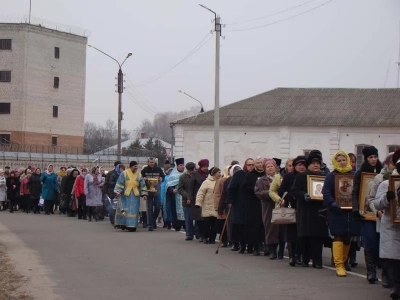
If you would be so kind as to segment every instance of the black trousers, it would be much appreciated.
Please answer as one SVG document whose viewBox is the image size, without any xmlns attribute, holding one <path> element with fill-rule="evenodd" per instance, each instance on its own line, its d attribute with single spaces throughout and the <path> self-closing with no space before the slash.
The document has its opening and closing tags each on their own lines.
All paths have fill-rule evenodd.
<svg viewBox="0 0 400 300">
<path fill-rule="evenodd" d="M 318 265 L 322 266 L 322 254 L 323 250 L 324 238 L 316 237 L 301 237 L 301 244 L 302 248 L 303 262 L 308 263 L 309 263 L 311 256 L 313 260 L 313 265 Z"/>
<path fill-rule="evenodd" d="M 211 242 L 215 242 L 216 237 L 217 233 L 217 218 L 215 217 L 204 217 L 204 222 L 203 226 L 204 234 L 204 238 L 209 240 Z"/>
<path fill-rule="evenodd" d="M 52 200 L 44 200 L 44 210 L 46 214 L 54 213 L 53 210 L 54 205 L 54 201 Z"/>
<path fill-rule="evenodd" d="M 8 197 L 8 206 L 10 211 L 13 211 L 14 209 L 15 202 L 15 198 L 13 197 Z"/>
<path fill-rule="evenodd" d="M 32 197 L 29 201 L 29 206 L 30 210 L 34 211 L 35 212 L 39 211 L 40 210 L 38 206 L 39 200 L 41 199 L 32 199 Z"/>
<path fill-rule="evenodd" d="M 395 289 L 399 294 L 400 292 L 400 260 L 388 259 L 384 259 L 383 261 L 382 259 L 383 269 L 384 267 L 387 271 L 389 282 L 393 285 L 393 289 Z"/>
<path fill-rule="evenodd" d="M 78 199 L 78 217 L 79 219 L 84 218 L 86 218 L 87 213 L 86 200 L 86 196 L 83 194 L 81 194 Z"/>
</svg>

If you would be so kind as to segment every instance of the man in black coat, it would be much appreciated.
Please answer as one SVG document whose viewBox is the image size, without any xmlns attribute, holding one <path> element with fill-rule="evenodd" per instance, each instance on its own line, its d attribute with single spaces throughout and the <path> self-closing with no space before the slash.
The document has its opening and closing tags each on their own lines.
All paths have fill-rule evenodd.
<svg viewBox="0 0 400 300">
<path fill-rule="evenodd" d="M 160 197 L 161 183 L 164 179 L 165 175 L 163 171 L 159 166 L 155 166 L 155 158 L 149 158 L 147 166 L 141 172 L 142 175 L 146 183 L 147 189 L 151 188 L 150 187 L 148 179 L 151 178 L 155 178 L 158 180 L 158 184 L 156 187 L 156 192 L 148 192 L 147 201 L 146 200 L 147 208 L 147 214 L 148 230 L 152 231 L 157 228 L 156 221 L 161 209 L 161 202 Z"/>
</svg>

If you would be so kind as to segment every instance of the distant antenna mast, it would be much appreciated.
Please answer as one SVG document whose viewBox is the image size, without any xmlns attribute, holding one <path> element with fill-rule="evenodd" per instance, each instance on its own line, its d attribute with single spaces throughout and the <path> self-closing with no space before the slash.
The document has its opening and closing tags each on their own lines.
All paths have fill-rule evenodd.
<svg viewBox="0 0 400 300">
<path fill-rule="evenodd" d="M 386 88 L 387 81 L 390 67 L 391 59 L 390 57 L 388 64 L 387 70 L 384 83 L 384 88 Z"/>
<path fill-rule="evenodd" d="M 29 13 L 29 25 L 31 22 L 31 6 L 32 0 L 30 0 Z"/>
</svg>

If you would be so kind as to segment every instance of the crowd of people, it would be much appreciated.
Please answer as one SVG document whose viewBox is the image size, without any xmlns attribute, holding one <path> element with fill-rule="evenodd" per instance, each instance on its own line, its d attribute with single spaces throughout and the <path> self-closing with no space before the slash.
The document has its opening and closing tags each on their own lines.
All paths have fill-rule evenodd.
<svg viewBox="0 0 400 300">
<path fill-rule="evenodd" d="M 164 229 L 180 231 L 183 227 L 188 242 L 196 240 L 205 244 L 216 244 L 217 234 L 222 247 L 242 254 L 263 255 L 272 260 L 283 259 L 286 248 L 290 266 L 321 268 L 323 247 L 331 247 L 333 264 L 339 277 L 345 277 L 350 269 L 357 267 L 356 253 L 364 247 L 367 281 L 371 284 L 377 282 L 377 269 L 382 268 L 382 285 L 390 290 L 390 298 L 400 300 L 400 225 L 390 222 L 390 203 L 399 199 L 399 192 L 389 189 L 388 180 L 391 175 L 398 175 L 400 171 L 400 149 L 388 155 L 381 164 L 376 147 L 368 146 L 363 149 L 364 160 L 360 168 L 356 169 L 356 155 L 339 150 L 332 157 L 332 171 L 324 164 L 321 151 L 313 150 L 306 156 L 300 155 L 285 162 L 285 166 L 281 168 L 281 159 L 260 157 L 246 159 L 242 167 L 236 160 L 222 170 L 215 166 L 210 168 L 208 159 L 203 159 L 196 163 L 179 158 L 172 164 L 167 160 L 163 168 L 157 166 L 155 158 L 149 158 L 147 164 L 140 169 L 137 161 L 131 161 L 127 167 L 118 161 L 114 163 L 114 169 L 107 173 L 99 167 L 87 168 L 63 168 L 56 174 L 50 164 L 42 174 L 41 169 L 30 167 L 24 170 L 0 170 L 0 200 L 1 210 L 30 212 L 52 214 L 58 209 L 60 214 L 90 221 L 98 221 L 108 217 L 114 228 L 134 232 L 140 224 L 150 231 L 156 230 L 162 218 Z M 351 174 L 352 180 L 342 188 L 346 191 L 352 187 L 350 207 L 341 207 L 335 187 L 335 175 Z M 273 221 L 273 213 L 278 207 L 295 208 L 295 222 L 279 225 Z M 321 192 L 321 200 L 316 199 L 309 189 L 309 176 L 323 176 L 324 183 Z M 376 216 L 376 221 L 365 218 L 364 212 L 360 210 L 360 195 L 364 188 L 368 189 L 367 205 Z M 366 187 L 361 184 L 361 176 L 365 173 L 374 174 L 375 178 Z"/>
</svg>

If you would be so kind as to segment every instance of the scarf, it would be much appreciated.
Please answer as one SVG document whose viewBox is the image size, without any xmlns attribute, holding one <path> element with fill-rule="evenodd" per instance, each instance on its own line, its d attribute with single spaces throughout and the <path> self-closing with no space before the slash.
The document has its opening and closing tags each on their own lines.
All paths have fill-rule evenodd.
<svg viewBox="0 0 400 300">
<path fill-rule="evenodd" d="M 67 172 L 63 170 L 62 171 L 60 170 L 57 174 L 58 176 L 63 177 L 67 176 Z"/>
<path fill-rule="evenodd" d="M 114 171 L 115 169 L 115 172 L 117 175 L 119 177 L 121 173 L 120 166 L 120 164 L 119 164 L 115 167 Z"/>
<path fill-rule="evenodd" d="M 353 170 L 352 169 L 350 158 L 347 153 L 341 150 L 339 150 L 333 155 L 332 160 L 332 164 L 335 170 L 340 173 L 347 173 Z M 338 156 L 342 156 L 346 158 L 347 165 L 345 167 L 341 167 L 339 163 L 335 160 Z"/>
<path fill-rule="evenodd" d="M 207 178 L 209 174 L 207 173 L 209 172 L 203 172 L 201 169 L 201 167 L 198 171 L 199 173 L 202 177 L 201 176 L 202 181 L 205 181 Z"/>
<path fill-rule="evenodd" d="M 234 173 L 234 169 L 238 168 L 238 171 L 243 169 L 242 168 L 239 164 L 238 164 L 236 164 L 232 166 L 229 172 L 230 172 L 230 177 L 233 177 Z"/>
<path fill-rule="evenodd" d="M 95 175 L 97 174 L 92 174 L 93 178 L 93 182 L 94 186 L 96 186 L 97 187 L 101 185 L 102 181 L 102 176 L 99 172 L 99 174 Z"/>
<path fill-rule="evenodd" d="M 53 170 L 52 172 L 49 171 L 49 167 L 52 166 L 54 168 L 53 165 L 51 164 L 50 163 L 47 167 L 46 172 L 45 170 L 46 174 L 50 174 L 49 175 L 54 173 L 54 169 Z"/>
<path fill-rule="evenodd" d="M 374 167 L 369 164 L 368 161 L 364 161 L 361 166 L 360 169 L 361 172 L 370 173 L 374 173 L 379 174 L 383 168 L 382 164 L 378 159 L 377 165 Z"/>
</svg>

